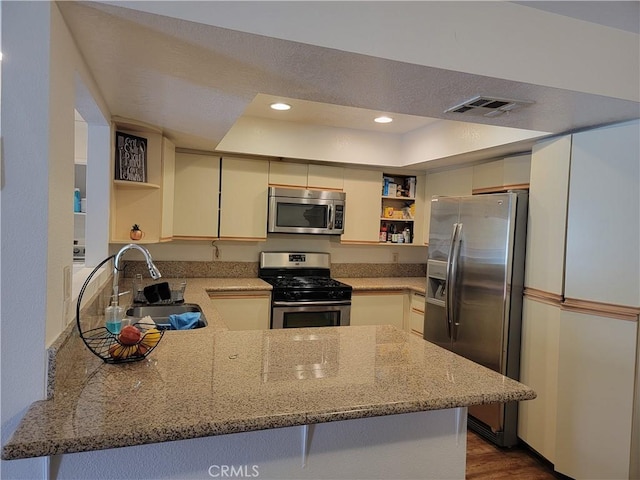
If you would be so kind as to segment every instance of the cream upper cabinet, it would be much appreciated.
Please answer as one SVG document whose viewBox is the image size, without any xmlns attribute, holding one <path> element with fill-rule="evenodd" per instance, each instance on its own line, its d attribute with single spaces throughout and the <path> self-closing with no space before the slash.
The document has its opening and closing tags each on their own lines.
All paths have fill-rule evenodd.
<svg viewBox="0 0 640 480">
<path fill-rule="evenodd" d="M 269 162 L 265 160 L 229 157 L 222 157 L 221 177 L 220 227 L 219 234 L 220 239 L 247 240 L 266 240 L 267 232 L 267 223 Z"/>
<path fill-rule="evenodd" d="M 436 195 L 459 196 L 472 194 L 473 167 L 466 167 L 426 175 L 426 182 L 424 212 L 423 243 L 428 245 L 431 205 L 431 200 L 432 196 Z"/>
<path fill-rule="evenodd" d="M 503 160 L 503 187 L 506 189 L 512 189 L 527 188 L 530 182 L 531 158 L 531 154 L 525 154 L 516 156 L 506 157 Z"/>
<path fill-rule="evenodd" d="M 173 184 L 173 162 L 174 148 L 172 143 L 163 137 L 161 133 L 146 130 L 135 125 L 126 125 L 131 128 L 116 127 L 117 131 L 146 139 L 147 143 L 146 158 L 146 182 L 114 180 L 112 184 L 110 230 L 110 240 L 114 243 L 131 243 L 129 233 L 133 225 L 137 224 L 144 233 L 143 238 L 135 243 L 157 243 L 171 239 L 173 222 L 171 220 L 173 204 L 172 194 Z M 113 142 L 115 146 L 115 135 Z"/>
<path fill-rule="evenodd" d="M 220 160 L 219 156 L 177 152 L 175 160 L 175 179 L 173 232 L 175 237 L 196 239 L 217 238 L 218 234 L 219 191 L 220 181 Z"/>
<path fill-rule="evenodd" d="M 475 194 L 501 192 L 510 189 L 517 189 L 528 188 L 530 175 L 531 155 L 526 154 L 509 157 L 481 164 L 473 167 L 473 177 L 472 192 Z"/>
<path fill-rule="evenodd" d="M 323 165 L 300 163 L 277 160 L 273 160 L 269 162 L 269 184 L 273 186 L 277 186 L 318 189 L 343 190 L 344 184 L 344 167 L 338 166 Z"/>
<path fill-rule="evenodd" d="M 314 189 L 322 189 L 343 190 L 344 183 L 344 167 L 330 166 L 325 165 L 309 164 L 308 169 L 307 187 Z"/>
<path fill-rule="evenodd" d="M 382 173 L 378 171 L 349 168 L 344 168 L 344 190 L 346 194 L 345 229 L 341 239 L 342 243 L 378 243 L 379 238 L 380 212 L 378 207 L 380 200 Z"/>
<path fill-rule="evenodd" d="M 633 121 L 574 134 L 573 138 L 568 211 L 565 297 L 640 308 L 640 168 L 640 121 Z"/>
<path fill-rule="evenodd" d="M 163 179 L 162 194 L 163 199 L 162 202 L 161 230 L 160 241 L 167 241 L 171 239 L 173 235 L 174 209 L 175 159 L 175 144 L 166 138 L 162 138 L 162 145 L 163 150 L 162 159 L 162 175 Z"/>
<path fill-rule="evenodd" d="M 565 136 L 540 142 L 535 145 L 532 152 L 529 197 L 528 222 L 525 269 L 525 287 L 552 294 L 561 299 L 563 291 L 566 220 L 571 156 L 571 136 Z"/>
<path fill-rule="evenodd" d="M 305 188 L 307 185 L 308 164 L 272 160 L 269 163 L 269 184 L 275 186 L 296 187 Z"/>
</svg>

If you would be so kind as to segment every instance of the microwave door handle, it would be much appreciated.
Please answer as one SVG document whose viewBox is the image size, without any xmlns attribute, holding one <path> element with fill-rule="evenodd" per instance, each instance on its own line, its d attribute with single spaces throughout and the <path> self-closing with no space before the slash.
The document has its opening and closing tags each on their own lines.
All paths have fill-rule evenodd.
<svg viewBox="0 0 640 480">
<path fill-rule="evenodd" d="M 329 206 L 329 224 L 328 226 L 330 230 L 333 230 L 334 215 L 333 208 L 333 204 L 332 204 L 330 205 Z"/>
</svg>

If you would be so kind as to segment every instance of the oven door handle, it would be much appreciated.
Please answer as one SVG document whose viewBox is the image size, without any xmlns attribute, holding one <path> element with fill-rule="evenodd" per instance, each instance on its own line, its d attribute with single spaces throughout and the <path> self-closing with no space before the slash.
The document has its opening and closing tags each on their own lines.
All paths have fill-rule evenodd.
<svg viewBox="0 0 640 480">
<path fill-rule="evenodd" d="M 339 301 L 307 301 L 309 302 L 301 301 L 288 302 L 280 301 L 273 301 L 273 307 L 284 307 L 307 306 L 340 306 L 351 305 L 351 300 L 341 300 Z"/>
</svg>

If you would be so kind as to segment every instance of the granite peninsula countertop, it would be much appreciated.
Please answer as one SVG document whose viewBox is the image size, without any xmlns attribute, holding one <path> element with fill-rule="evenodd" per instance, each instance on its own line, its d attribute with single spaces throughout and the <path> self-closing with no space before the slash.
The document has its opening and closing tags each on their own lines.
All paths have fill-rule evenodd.
<svg viewBox="0 0 640 480">
<path fill-rule="evenodd" d="M 509 401 L 533 399 L 536 393 L 528 387 L 391 326 L 340 327 L 251 331 L 229 331 L 210 301 L 208 290 L 270 290 L 270 286 L 258 279 L 201 279 L 189 279 L 184 300 L 201 305 L 209 323 L 207 328 L 180 332 L 168 331 L 149 357 L 139 362 L 117 365 L 105 364 L 90 353 L 77 335 L 70 337 L 66 355 L 73 356 L 73 368 L 57 377 L 52 399 L 34 402 L 1 453 L 4 460 L 104 449 L 282 427 Z"/>
</svg>

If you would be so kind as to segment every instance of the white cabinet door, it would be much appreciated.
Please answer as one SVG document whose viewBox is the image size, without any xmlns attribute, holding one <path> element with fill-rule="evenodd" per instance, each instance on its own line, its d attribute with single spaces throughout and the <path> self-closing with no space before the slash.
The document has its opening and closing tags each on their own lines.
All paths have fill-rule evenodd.
<svg viewBox="0 0 640 480">
<path fill-rule="evenodd" d="M 379 239 L 380 213 L 380 196 L 382 175 L 380 171 L 346 168 L 344 172 L 344 190 L 346 194 L 345 229 L 344 233 L 341 237 L 341 241 L 345 243 L 378 243 Z"/>
<path fill-rule="evenodd" d="M 424 207 L 424 225 L 423 229 L 424 243 L 428 245 L 431 205 L 431 200 L 432 196 L 436 195 L 459 196 L 472 194 L 473 166 L 463 168 L 445 171 L 426 175 L 426 188 L 425 192 L 426 200 Z"/>
<path fill-rule="evenodd" d="M 565 297 L 633 307 L 640 307 L 640 180 L 640 121 L 634 121 L 579 133 L 573 136 L 568 213 Z"/>
<path fill-rule="evenodd" d="M 175 237 L 192 238 L 218 238 L 218 216 L 220 160 L 217 156 L 186 153 L 180 153 L 176 153 L 175 167 L 174 218 L 173 228 Z"/>
<path fill-rule="evenodd" d="M 220 226 L 219 235 L 221 239 L 246 240 L 266 240 L 267 230 L 267 201 L 269 162 L 264 160 L 227 157 L 222 158 L 222 167 L 220 217 Z"/>
<path fill-rule="evenodd" d="M 531 169 L 525 274 L 525 287 L 561 296 L 563 291 L 566 220 L 569 183 L 569 173 L 571 157 L 571 136 L 565 136 L 538 143 L 533 147 Z"/>
<path fill-rule="evenodd" d="M 268 330 L 270 327 L 269 323 L 270 311 L 270 293 L 261 291 L 255 292 L 241 292 L 211 293 L 210 297 L 213 304 L 221 315 L 223 321 L 229 329 L 233 331 L 240 330 Z"/>
<path fill-rule="evenodd" d="M 391 291 L 361 292 L 354 291 L 352 295 L 352 299 L 350 325 L 354 326 L 371 325 L 392 325 L 400 329 L 404 329 L 404 300 L 405 292 Z"/>
<path fill-rule="evenodd" d="M 574 478 L 610 479 L 629 479 L 629 471 L 633 397 L 636 354 L 637 322 L 623 320 L 562 310 L 560 320 L 560 331 L 555 468 L 558 472 Z"/>
<path fill-rule="evenodd" d="M 537 395 L 536 399 L 519 403 L 518 420 L 518 436 L 537 452 L 552 463 L 555 463 L 557 398 L 558 390 L 558 368 L 560 317 L 560 306 L 544 303 L 525 297 L 523 303 L 520 370 L 520 381 L 534 389 Z"/>
</svg>

